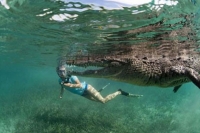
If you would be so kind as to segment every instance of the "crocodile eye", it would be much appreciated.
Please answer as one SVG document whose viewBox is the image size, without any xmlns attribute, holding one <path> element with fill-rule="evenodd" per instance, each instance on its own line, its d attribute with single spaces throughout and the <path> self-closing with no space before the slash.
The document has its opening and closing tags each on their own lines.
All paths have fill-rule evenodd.
<svg viewBox="0 0 200 133">
<path fill-rule="evenodd" d="M 111 62 L 111 65 L 114 66 L 119 66 L 122 65 L 118 62 Z"/>
</svg>

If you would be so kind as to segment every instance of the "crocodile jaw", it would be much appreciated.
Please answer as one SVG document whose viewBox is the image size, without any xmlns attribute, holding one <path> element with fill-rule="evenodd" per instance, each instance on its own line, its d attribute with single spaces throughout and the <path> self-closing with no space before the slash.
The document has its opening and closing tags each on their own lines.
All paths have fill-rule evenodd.
<svg viewBox="0 0 200 133">
<path fill-rule="evenodd" d="M 76 66 L 71 70 L 71 74 L 82 76 L 88 77 L 103 78 L 113 78 L 120 74 L 123 70 L 122 68 L 118 67 L 109 67 L 111 66 L 103 67 L 94 67 L 90 66 L 84 67 Z"/>
</svg>

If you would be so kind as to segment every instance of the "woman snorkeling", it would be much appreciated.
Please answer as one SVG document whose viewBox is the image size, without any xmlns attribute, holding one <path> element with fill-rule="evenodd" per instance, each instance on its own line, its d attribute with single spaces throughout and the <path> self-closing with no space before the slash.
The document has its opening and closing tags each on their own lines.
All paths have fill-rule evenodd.
<svg viewBox="0 0 200 133">
<path fill-rule="evenodd" d="M 77 94 L 86 98 L 90 100 L 96 101 L 98 102 L 105 103 L 113 99 L 117 96 L 119 95 L 130 96 L 139 97 L 143 95 L 137 95 L 128 93 L 119 89 L 115 92 L 111 94 L 110 94 L 105 97 L 102 96 L 99 91 L 97 91 L 94 87 L 89 84 L 88 84 L 85 82 L 80 82 L 77 76 L 73 75 L 71 75 L 69 71 L 68 72 L 65 66 L 66 65 L 61 65 L 56 68 L 57 73 L 60 78 L 59 81 L 59 83 L 61 86 L 60 98 L 62 98 L 65 89 L 75 94 Z"/>
</svg>

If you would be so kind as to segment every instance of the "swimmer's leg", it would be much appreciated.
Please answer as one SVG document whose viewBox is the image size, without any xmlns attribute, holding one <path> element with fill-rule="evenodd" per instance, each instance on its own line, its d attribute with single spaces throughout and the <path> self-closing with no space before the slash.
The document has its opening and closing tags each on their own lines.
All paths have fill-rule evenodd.
<svg viewBox="0 0 200 133">
<path fill-rule="evenodd" d="M 96 102 L 99 102 L 90 95 L 89 94 L 82 96 L 88 99 Z"/>
<path fill-rule="evenodd" d="M 105 98 L 101 96 L 101 94 L 95 89 L 90 85 L 88 84 L 87 92 L 88 94 L 89 95 L 97 101 L 103 103 L 105 103 L 111 100 L 117 96 L 121 94 L 121 92 L 119 91 L 117 91 L 113 93 L 106 96 Z"/>
</svg>

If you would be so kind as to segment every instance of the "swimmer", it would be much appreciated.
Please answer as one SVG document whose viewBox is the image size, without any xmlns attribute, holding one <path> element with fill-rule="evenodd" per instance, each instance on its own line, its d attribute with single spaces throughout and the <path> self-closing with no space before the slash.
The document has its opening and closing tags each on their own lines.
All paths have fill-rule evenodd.
<svg viewBox="0 0 200 133">
<path fill-rule="evenodd" d="M 131 94 L 121 90 L 122 89 L 119 89 L 115 92 L 106 96 L 105 98 L 99 93 L 101 92 L 97 90 L 92 86 L 91 85 L 84 82 L 80 82 L 77 76 L 71 75 L 69 71 L 68 72 L 65 66 L 66 65 L 61 65 L 56 68 L 57 73 L 60 78 L 59 81 L 59 83 L 61 86 L 60 98 L 62 98 L 65 89 L 75 94 L 77 94 L 86 98 L 90 100 L 102 103 L 105 103 L 113 99 L 117 96 L 120 95 L 128 96 L 139 97 L 143 95 L 141 95 Z"/>
</svg>

